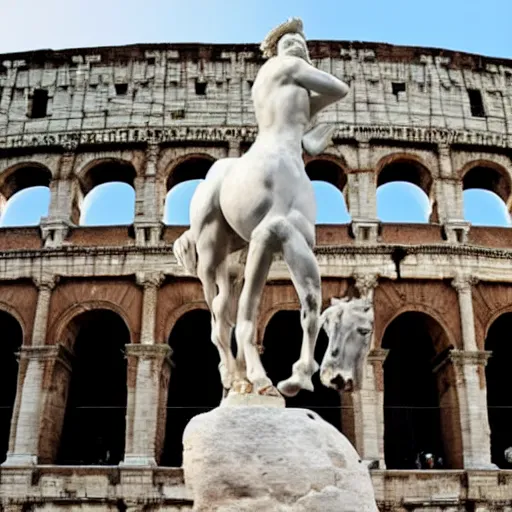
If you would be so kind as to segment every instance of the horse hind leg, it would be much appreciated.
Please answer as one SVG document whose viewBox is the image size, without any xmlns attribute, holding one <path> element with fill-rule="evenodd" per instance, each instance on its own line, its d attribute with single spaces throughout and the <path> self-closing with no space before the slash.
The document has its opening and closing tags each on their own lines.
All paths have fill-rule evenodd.
<svg viewBox="0 0 512 512">
<path fill-rule="evenodd" d="M 300 358 L 293 366 L 291 376 L 287 379 L 278 383 L 278 389 L 285 396 L 294 396 L 302 389 L 310 391 L 315 391 L 311 378 L 320 367 L 314 358 L 314 353 L 319 330 L 319 321 L 321 302 L 321 285 L 320 274 L 315 256 L 312 249 L 299 231 L 292 227 L 289 235 L 283 242 L 282 248 L 284 259 L 291 273 L 292 281 L 298 294 L 301 306 L 301 323 L 303 330 L 303 335 Z"/>
<path fill-rule="evenodd" d="M 247 377 L 256 393 L 268 395 L 279 396 L 278 391 L 274 388 L 263 367 L 255 341 L 257 316 L 262 293 L 267 278 L 273 255 L 274 235 L 269 227 L 259 226 L 251 237 L 245 268 L 243 288 L 239 299 L 235 331 L 238 348 L 237 355 L 238 369 L 245 364 Z"/>
<path fill-rule="evenodd" d="M 234 325 L 231 308 L 231 289 L 229 276 L 228 259 L 231 249 L 230 231 L 228 226 L 220 218 L 204 226 L 197 244 L 198 263 L 197 274 L 202 284 L 205 298 L 211 314 L 211 340 L 217 348 L 220 358 L 219 371 L 224 389 L 229 390 L 237 373 L 237 366 L 231 347 L 231 332 Z"/>
<path fill-rule="evenodd" d="M 231 289 L 228 271 L 227 261 L 225 259 L 217 268 L 216 282 L 218 287 L 218 293 L 212 303 L 212 341 L 218 348 L 221 359 L 219 369 L 224 389 L 231 389 L 234 380 L 240 378 L 237 369 L 237 365 L 231 349 L 231 333 L 234 325 L 230 310 L 231 302 Z"/>
</svg>

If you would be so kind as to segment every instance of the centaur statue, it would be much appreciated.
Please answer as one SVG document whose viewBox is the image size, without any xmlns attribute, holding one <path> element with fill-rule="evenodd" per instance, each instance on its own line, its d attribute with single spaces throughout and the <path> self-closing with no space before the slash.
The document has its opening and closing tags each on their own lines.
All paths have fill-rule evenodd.
<svg viewBox="0 0 512 512">
<path fill-rule="evenodd" d="M 313 355 L 320 325 L 321 285 L 319 269 L 314 253 L 316 206 L 314 190 L 305 170 L 303 150 L 312 155 L 319 154 L 330 144 L 334 125 L 315 124 L 315 117 L 321 110 L 343 98 L 349 90 L 345 83 L 331 75 L 315 68 L 311 63 L 300 19 L 291 19 L 269 33 L 261 45 L 264 56 L 268 58 L 258 73 L 251 92 L 259 132 L 250 149 L 240 158 L 225 158 L 213 163 L 204 181 L 197 188 L 190 205 L 190 227 L 174 244 L 174 253 L 178 261 L 190 273 L 198 276 L 203 286 L 206 301 L 212 315 L 212 339 L 219 351 L 221 361 L 219 367 L 224 388 L 269 395 L 278 395 L 262 364 L 255 339 L 259 305 L 274 254 L 281 253 L 289 269 L 292 281 L 300 300 L 303 337 L 300 358 L 293 366 L 291 376 L 278 384 L 278 389 L 284 396 L 295 396 L 301 389 L 313 391 L 312 375 L 319 369 Z M 348 343 L 349 338 L 358 346 L 368 346 L 373 312 L 365 300 L 357 299 L 351 303 L 346 301 L 333 303 L 339 323 L 351 327 L 331 329 L 330 342 L 322 367 L 321 378 L 325 385 L 342 390 L 356 372 L 343 370 L 339 345 Z M 247 248 L 243 286 L 237 304 L 236 317 L 231 306 L 233 291 L 228 262 L 229 255 Z M 238 352 L 235 359 L 231 349 L 231 331 L 234 326 Z M 331 328 L 336 323 L 331 311 L 324 316 Z M 350 307 L 355 313 L 344 315 L 339 312 Z"/>
</svg>

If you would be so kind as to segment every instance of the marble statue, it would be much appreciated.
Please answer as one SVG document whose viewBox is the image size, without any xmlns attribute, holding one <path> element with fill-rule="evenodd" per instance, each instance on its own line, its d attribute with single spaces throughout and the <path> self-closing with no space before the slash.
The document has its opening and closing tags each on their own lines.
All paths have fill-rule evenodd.
<svg viewBox="0 0 512 512">
<path fill-rule="evenodd" d="M 205 179 L 197 188 L 190 205 L 190 228 L 174 244 L 173 249 L 178 262 L 201 280 L 207 304 L 212 314 L 212 340 L 218 348 L 221 361 L 219 367 L 224 388 L 275 396 L 295 396 L 301 389 L 313 391 L 312 375 L 319 369 L 313 355 L 320 326 L 321 284 L 318 265 L 314 255 L 316 206 L 313 187 L 305 171 L 303 151 L 313 155 L 321 153 L 331 142 L 333 126 L 316 123 L 316 116 L 323 109 L 343 98 L 348 92 L 348 86 L 337 78 L 314 67 L 309 56 L 301 20 L 294 17 L 270 32 L 261 45 L 262 54 L 268 59 L 259 71 L 252 87 L 252 97 L 258 128 L 257 137 L 248 151 L 240 158 L 224 158 L 213 164 Z M 301 306 L 301 323 L 304 332 L 299 360 L 292 366 L 292 375 L 275 389 L 263 367 L 255 341 L 258 308 L 273 256 L 280 252 L 289 269 Z M 243 285 L 236 309 L 232 307 L 232 284 L 230 277 L 228 259 L 231 254 L 247 247 Z M 334 335 L 331 339 L 329 357 L 322 370 L 323 382 L 331 386 L 347 385 L 353 377 L 340 368 L 337 372 L 335 350 L 341 341 Z M 230 347 L 231 331 L 234 326 L 238 352 L 235 359 Z M 324 316 L 330 326 L 333 311 Z"/>
<path fill-rule="evenodd" d="M 373 333 L 374 319 L 374 310 L 371 298 L 345 298 L 341 299 L 331 298 L 331 305 L 321 315 L 320 324 L 328 336 L 329 342 L 320 369 L 320 379 L 323 385 L 341 391 L 349 392 L 361 388 L 364 375 L 364 369 L 368 353 L 371 347 L 371 338 Z"/>
</svg>

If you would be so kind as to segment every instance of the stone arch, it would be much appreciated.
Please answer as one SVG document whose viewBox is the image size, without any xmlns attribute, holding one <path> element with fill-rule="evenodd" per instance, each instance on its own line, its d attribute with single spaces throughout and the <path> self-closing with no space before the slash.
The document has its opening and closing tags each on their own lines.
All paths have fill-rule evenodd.
<svg viewBox="0 0 512 512">
<path fill-rule="evenodd" d="M 426 195 L 430 197 L 433 183 L 433 174 L 420 156 L 410 153 L 398 152 L 387 155 L 380 159 L 376 166 L 377 186 L 394 181 L 406 181 L 416 185 L 422 189 Z"/>
<path fill-rule="evenodd" d="M 331 184 L 343 192 L 347 182 L 347 175 L 346 164 L 343 158 L 339 156 L 326 153 L 314 157 L 308 156 L 305 159 L 306 172 L 311 180 L 316 180 L 325 181 Z"/>
<path fill-rule="evenodd" d="M 135 179 L 137 176 L 137 170 L 131 161 L 121 158 L 112 156 L 108 157 L 101 157 L 93 158 L 75 172 L 79 180 L 82 191 L 85 195 L 98 185 L 114 181 L 125 183 L 134 187 Z"/>
<path fill-rule="evenodd" d="M 208 170 L 216 160 L 213 156 L 205 152 L 196 152 L 183 155 L 172 162 L 165 171 L 166 187 L 167 193 L 175 186 L 185 181 L 200 179 L 204 179 Z"/>
<path fill-rule="evenodd" d="M 444 462 L 437 467 L 462 468 L 462 436 L 455 370 L 449 358 L 449 352 L 453 348 L 448 331 L 437 319 L 425 312 L 408 309 L 397 314 L 386 326 L 381 343 L 382 348 L 389 350 L 384 366 L 384 434 L 386 467 L 390 469 L 415 469 L 421 453 L 428 452 L 433 453 L 436 458 L 441 457 Z"/>
<path fill-rule="evenodd" d="M 350 222 L 350 215 L 348 212 L 346 195 L 347 191 L 347 174 L 345 170 L 344 162 L 338 157 L 333 155 L 324 154 L 317 157 L 307 159 L 305 170 L 313 184 L 317 201 L 317 223 L 346 223 Z"/>
<path fill-rule="evenodd" d="M 430 208 L 432 208 L 433 185 L 434 181 L 432 172 L 425 164 L 419 156 L 407 153 L 393 153 L 382 158 L 378 163 L 376 169 L 376 174 L 378 194 L 385 189 L 378 189 L 385 186 L 389 187 L 392 183 L 403 182 L 410 184 L 405 186 L 410 189 L 404 192 L 414 194 L 414 189 L 413 185 L 422 191 Z M 434 210 L 428 220 L 437 218 L 437 214 Z M 407 221 L 404 214 L 404 218 L 396 219 L 401 222 Z M 418 197 L 416 201 L 421 200 Z M 380 201 L 377 201 L 378 206 Z"/>
<path fill-rule="evenodd" d="M 97 208 L 101 206 L 94 194 L 99 193 L 98 187 L 110 189 L 115 186 L 115 194 L 113 189 L 107 191 L 112 197 L 116 196 L 116 202 L 120 196 L 123 198 L 122 207 L 118 204 L 116 206 L 116 214 L 122 211 L 122 219 L 115 222 L 103 220 L 99 223 L 104 224 L 132 224 L 135 216 L 135 184 L 137 176 L 137 170 L 132 161 L 117 157 L 111 156 L 105 156 L 92 159 L 80 168 L 76 173 L 83 198 L 79 200 L 82 217 L 86 215 L 85 208 Z M 107 198 L 106 202 L 108 203 L 112 198 Z M 91 200 L 91 204 L 87 204 Z M 96 220 L 95 224 L 99 224 Z"/>
<path fill-rule="evenodd" d="M 23 339 L 22 345 L 28 345 L 30 342 L 30 340 L 26 338 L 26 328 L 21 314 L 17 310 L 17 309 L 13 307 L 9 304 L 0 300 L 0 313 L 3 312 L 10 315 L 16 320 L 20 327 L 22 332 L 22 341 Z"/>
<path fill-rule="evenodd" d="M 440 344 L 435 344 L 436 352 L 439 353 L 453 346 L 455 348 L 461 348 L 461 343 L 457 339 L 451 329 L 446 323 L 444 319 L 436 309 L 422 303 L 421 304 L 409 303 L 401 307 L 392 314 L 381 327 L 380 331 L 382 334 L 378 337 L 375 338 L 376 345 L 375 348 L 386 348 L 382 346 L 384 334 L 391 323 L 405 313 L 421 313 L 431 317 L 439 326 L 443 331 L 443 337 L 439 338 Z"/>
<path fill-rule="evenodd" d="M 12 418 L 16 399 L 18 376 L 18 366 L 17 355 L 23 344 L 23 327 L 19 317 L 12 313 L 12 308 L 7 308 L 0 304 L 0 327 L 2 334 L 2 341 L 0 344 L 0 463 L 4 461 L 6 457 L 9 444 Z"/>
<path fill-rule="evenodd" d="M 484 338 L 487 338 L 490 329 L 496 320 L 503 315 L 505 315 L 512 312 L 512 305 L 508 304 L 493 311 L 487 320 L 484 329 Z M 485 340 L 484 345 L 478 348 L 485 351 Z"/>
<path fill-rule="evenodd" d="M 96 310 L 105 310 L 110 311 L 118 315 L 123 321 L 130 335 L 128 343 L 139 343 L 133 334 L 127 314 L 122 307 L 112 302 L 104 300 L 87 300 L 71 306 L 61 313 L 61 314 L 56 320 L 51 330 L 49 330 L 49 340 L 56 340 L 55 343 L 60 343 L 70 350 L 73 350 L 73 340 L 76 334 L 76 327 L 73 322 L 75 318 L 86 312 Z"/>
<path fill-rule="evenodd" d="M 478 159 L 467 163 L 459 170 L 459 175 L 463 183 L 463 190 L 474 188 L 479 188 L 491 191 L 500 197 L 506 204 L 510 206 L 512 189 L 512 180 L 511 173 L 501 164 L 485 159 Z"/>
<path fill-rule="evenodd" d="M 184 429 L 192 417 L 200 413 L 213 409 L 219 405 L 222 397 L 222 386 L 218 369 L 219 359 L 218 352 L 211 340 L 211 327 L 210 312 L 202 308 L 191 308 L 181 315 L 174 325 L 169 335 L 169 344 L 172 351 L 171 355 L 172 367 L 168 391 L 166 430 L 163 452 L 159 463 L 163 466 L 181 466 L 182 458 L 182 446 L 181 441 Z"/>
<path fill-rule="evenodd" d="M 510 212 L 512 208 L 512 181 L 510 173 L 502 164 L 485 159 L 478 159 L 467 163 L 460 169 L 460 175 L 462 182 L 463 196 L 463 200 L 469 201 L 467 195 L 469 190 L 487 191 L 484 194 L 492 193 L 499 198 L 498 203 L 501 202 L 508 215 L 508 221 L 507 225 L 510 224 Z M 480 194 L 473 199 L 485 200 Z M 470 219 L 476 224 L 481 224 L 475 219 Z M 467 212 L 465 211 L 465 217 Z"/>
<path fill-rule="evenodd" d="M 130 331 L 124 319 L 110 308 L 85 308 L 70 317 L 65 331 L 73 335 L 72 349 L 71 373 L 65 383 L 62 377 L 53 386 L 60 391 L 61 407 L 54 409 L 61 411 L 62 416 L 56 421 L 61 427 L 60 443 L 57 453 L 57 463 L 67 465 L 116 465 L 124 458 L 127 396 L 127 365 L 124 353 L 125 346 L 130 343 Z"/>
<path fill-rule="evenodd" d="M 45 165 L 36 161 L 24 161 L 13 165 L 3 170 L 0 174 L 0 218 L 7 207 L 9 202 L 17 193 L 31 189 L 35 190 L 41 187 L 48 189 L 47 195 L 49 199 L 49 189 L 52 178 L 52 171 Z M 48 207 L 43 206 L 40 213 L 40 217 L 46 215 Z"/>
<path fill-rule="evenodd" d="M 196 188 L 205 177 L 209 169 L 216 160 L 209 155 L 204 153 L 195 153 L 183 156 L 172 163 L 168 171 L 165 186 L 166 196 L 164 221 L 169 224 L 174 224 L 185 225 L 189 223 L 188 214 L 188 209 L 185 210 L 185 205 L 189 203 Z"/>
<path fill-rule="evenodd" d="M 258 343 L 261 345 L 263 342 L 264 334 L 267 329 L 269 323 L 273 316 L 280 311 L 300 311 L 300 303 L 297 301 L 291 301 L 289 302 L 283 302 L 272 305 L 272 306 L 264 311 L 259 315 L 258 330 Z"/>
<path fill-rule="evenodd" d="M 486 331 L 485 349 L 492 353 L 485 368 L 487 391 L 487 410 L 490 429 L 491 461 L 501 469 L 512 469 L 512 463 L 505 458 L 505 450 L 512 447 L 512 442 L 510 438 L 510 432 L 512 428 L 512 399 L 510 393 L 510 363 L 512 356 L 512 347 L 508 340 L 507 335 L 512 327 L 512 307 L 502 308 L 499 314 L 495 314 Z"/>
<path fill-rule="evenodd" d="M 194 310 L 202 310 L 209 311 L 206 302 L 202 301 L 191 301 L 193 302 L 188 302 L 172 310 L 169 314 L 166 320 L 164 330 L 168 339 L 171 333 L 175 326 L 177 321 L 187 313 Z"/>
</svg>

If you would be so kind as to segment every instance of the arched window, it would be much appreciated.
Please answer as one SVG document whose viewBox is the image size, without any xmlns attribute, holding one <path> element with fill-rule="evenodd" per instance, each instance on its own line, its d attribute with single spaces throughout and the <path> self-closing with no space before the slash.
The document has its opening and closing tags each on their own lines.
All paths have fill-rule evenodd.
<svg viewBox="0 0 512 512">
<path fill-rule="evenodd" d="M 502 469 L 512 469 L 512 463 L 505 459 L 505 450 L 512 447 L 512 395 L 510 391 L 510 366 L 512 359 L 512 345 L 509 340 L 512 326 L 512 313 L 505 313 L 496 319 L 489 329 L 485 344 L 485 349 L 493 352 L 486 366 L 487 396 L 488 415 L 491 433 L 491 461 Z"/>
<path fill-rule="evenodd" d="M 397 317 L 386 329 L 382 344 L 383 348 L 390 349 L 384 365 L 384 419 L 385 423 L 384 438 L 386 468 L 391 469 L 417 469 L 418 465 L 425 464 L 424 455 L 430 452 L 433 456 L 437 467 L 454 468 L 461 466 L 460 430 L 460 422 L 453 370 L 449 362 L 440 367 L 438 359 L 449 346 L 444 329 L 431 317 L 423 313 L 415 312 L 406 312 Z"/>
<path fill-rule="evenodd" d="M 377 216 L 384 222 L 421 223 L 428 223 L 431 216 L 432 209 L 429 197 L 432 184 L 432 179 L 427 169 L 415 161 L 397 160 L 383 167 L 379 173 L 377 184 Z"/>
<path fill-rule="evenodd" d="M 57 458 L 58 464 L 85 465 L 116 465 L 123 459 L 125 444 L 125 421 L 127 397 L 127 368 L 124 352 L 125 345 L 130 343 L 130 333 L 123 319 L 114 312 L 107 310 L 91 310 L 77 316 L 72 320 L 68 329 L 74 339 L 72 370 L 60 447 Z"/>
<path fill-rule="evenodd" d="M 262 362 L 269 377 L 276 387 L 279 381 L 284 380 L 291 376 L 293 364 L 299 359 L 303 333 L 300 321 L 300 310 L 280 311 L 274 314 L 266 328 L 263 343 L 264 351 L 262 355 Z M 338 392 L 330 388 L 326 388 L 320 381 L 318 371 L 313 377 L 314 393 L 302 390 L 294 397 L 286 398 L 286 407 L 298 407 L 312 410 L 316 412 L 327 421 L 341 431 L 341 400 Z M 320 364 L 328 344 L 327 336 L 322 329 L 319 334 L 315 354 L 315 359 Z"/>
<path fill-rule="evenodd" d="M 507 207 L 511 192 L 510 182 L 504 170 L 496 166 L 477 165 L 464 174 L 463 183 L 464 218 L 475 225 L 490 226 L 500 226 L 509 227 L 511 224 L 511 219 Z"/>
<path fill-rule="evenodd" d="M 15 169 L 6 171 L 0 177 L 0 227 L 23 226 L 39 225 L 41 217 L 47 216 L 50 202 L 50 191 L 49 186 L 51 178 L 51 173 L 47 168 L 37 164 L 18 165 Z"/>
<path fill-rule="evenodd" d="M 345 200 L 343 193 L 347 180 L 344 170 L 338 165 L 331 161 L 320 158 L 310 161 L 306 166 L 306 171 L 312 182 L 315 193 L 317 211 L 316 224 L 337 224 L 350 223 L 351 219 Z"/>
<path fill-rule="evenodd" d="M 211 340 L 211 326 L 210 313 L 205 310 L 194 310 L 184 314 L 176 323 L 169 337 L 169 344 L 172 350 L 172 365 L 169 383 L 168 395 L 166 429 L 163 454 L 160 460 L 160 465 L 178 467 L 182 465 L 182 438 L 185 427 L 194 415 L 210 411 L 219 405 L 222 399 L 222 386 L 218 366 L 220 360 L 218 352 Z"/>
<path fill-rule="evenodd" d="M 166 183 L 167 193 L 165 205 L 164 223 L 170 225 L 190 225 L 189 211 L 190 202 L 195 191 L 200 182 L 204 179 L 208 171 L 213 163 L 213 159 L 205 156 L 197 156 L 188 158 L 176 166 L 171 173 Z"/>
<path fill-rule="evenodd" d="M 2 332 L 0 346 L 0 463 L 4 461 L 6 457 L 8 449 L 12 416 L 17 387 L 18 365 L 16 354 L 20 350 L 23 338 L 22 329 L 17 320 L 12 315 L 0 310 L 0 332 Z"/>
<path fill-rule="evenodd" d="M 135 169 L 130 163 L 114 159 L 108 159 L 97 162 L 89 168 L 81 180 L 82 191 L 85 197 L 81 206 L 80 225 L 85 226 L 114 225 L 127 225 L 133 223 L 135 212 L 135 199 L 134 182 L 136 174 Z"/>
</svg>

